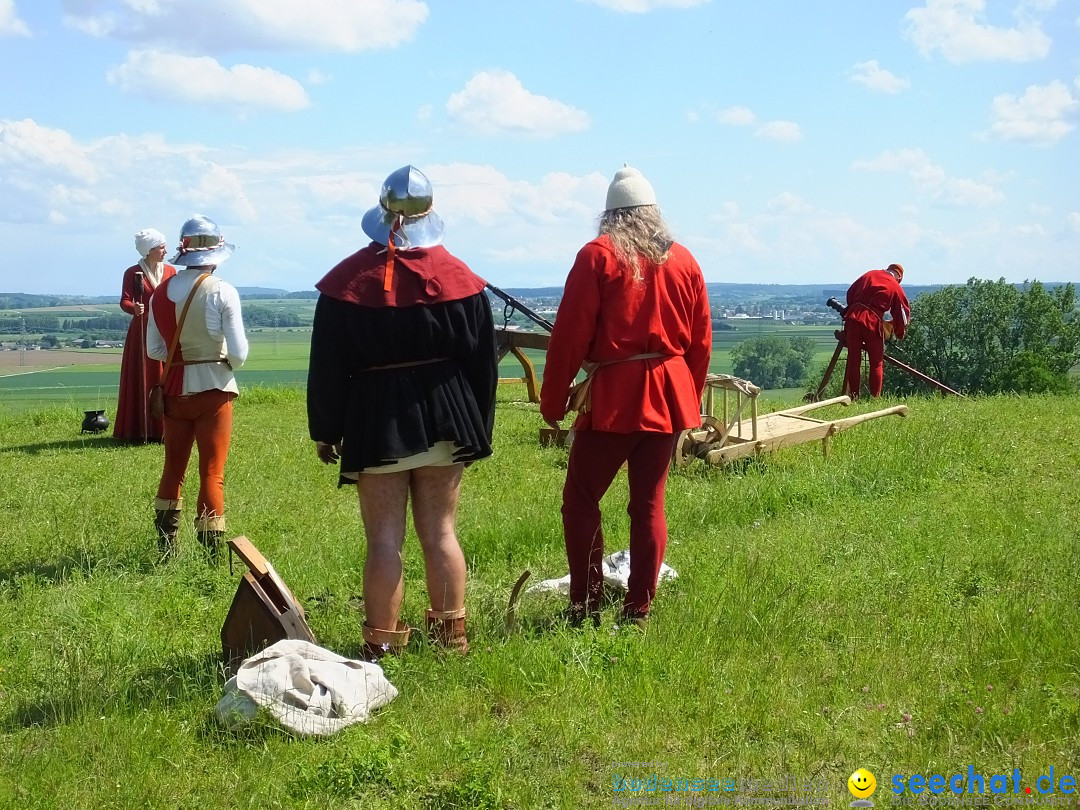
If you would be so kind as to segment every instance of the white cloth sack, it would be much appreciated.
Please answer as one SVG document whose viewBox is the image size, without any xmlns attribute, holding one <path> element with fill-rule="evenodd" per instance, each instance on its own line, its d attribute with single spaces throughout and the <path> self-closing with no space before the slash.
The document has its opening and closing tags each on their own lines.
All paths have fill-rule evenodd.
<svg viewBox="0 0 1080 810">
<path fill-rule="evenodd" d="M 377 664 L 347 659 L 307 641 L 287 639 L 277 642 L 243 661 L 234 677 L 226 683 L 224 695 L 215 707 L 219 721 L 227 725 L 240 725 L 254 718 L 262 706 L 286 728 L 300 734 L 329 735 L 357 722 L 366 722 L 374 711 L 392 701 L 399 694 Z"/>
<path fill-rule="evenodd" d="M 628 584 L 630 572 L 630 550 L 621 550 L 605 557 L 601 563 L 603 579 L 607 585 L 624 591 L 628 590 Z M 568 574 L 561 578 L 545 580 L 534 585 L 527 589 L 525 593 L 542 592 L 555 592 L 569 595 L 570 575 Z M 661 563 L 658 579 L 658 584 L 677 577 L 677 572 L 665 563 Z"/>
</svg>

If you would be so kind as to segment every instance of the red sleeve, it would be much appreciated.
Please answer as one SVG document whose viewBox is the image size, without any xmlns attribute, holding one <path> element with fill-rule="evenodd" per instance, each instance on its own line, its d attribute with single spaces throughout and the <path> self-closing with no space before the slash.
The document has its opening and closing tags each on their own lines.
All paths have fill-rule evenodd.
<svg viewBox="0 0 1080 810">
<path fill-rule="evenodd" d="M 127 314 L 134 315 L 136 300 L 141 300 L 142 296 L 142 290 L 138 290 L 137 279 L 135 275 L 136 271 L 140 269 L 137 264 L 125 270 L 122 283 L 122 295 L 119 303 L 122 310 Z M 138 293 L 138 299 L 135 298 Z"/>
<path fill-rule="evenodd" d="M 891 309 L 891 313 L 895 337 L 902 340 L 905 336 L 906 328 L 910 320 L 910 306 L 905 294 L 898 284 Z"/>
<path fill-rule="evenodd" d="M 692 316 L 690 343 L 686 351 L 684 359 L 692 375 L 698 399 L 701 399 L 710 363 L 712 340 L 711 315 L 706 287 L 700 269 L 694 262 L 697 273 L 695 281 L 696 299 Z"/>
<path fill-rule="evenodd" d="M 558 308 L 546 356 L 540 400 L 541 413 L 545 420 L 559 421 L 566 416 L 569 390 L 586 358 L 593 339 L 600 310 L 602 266 L 609 254 L 591 242 L 579 252 L 566 280 L 562 298 Z"/>
</svg>

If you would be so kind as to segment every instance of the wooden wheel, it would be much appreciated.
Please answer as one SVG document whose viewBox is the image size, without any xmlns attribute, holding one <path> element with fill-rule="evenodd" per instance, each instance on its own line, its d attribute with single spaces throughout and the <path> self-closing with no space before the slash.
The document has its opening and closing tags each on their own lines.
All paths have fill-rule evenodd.
<svg viewBox="0 0 1080 810">
<path fill-rule="evenodd" d="M 707 429 L 705 436 L 701 441 L 705 444 L 711 444 L 720 440 L 726 427 L 718 418 L 710 415 L 704 415 L 702 418 L 702 427 Z"/>
<path fill-rule="evenodd" d="M 684 467 L 688 465 L 695 456 L 694 451 L 696 443 L 692 435 L 692 430 L 686 429 L 681 431 L 675 443 L 673 454 L 673 458 L 674 462 L 677 467 Z"/>
</svg>

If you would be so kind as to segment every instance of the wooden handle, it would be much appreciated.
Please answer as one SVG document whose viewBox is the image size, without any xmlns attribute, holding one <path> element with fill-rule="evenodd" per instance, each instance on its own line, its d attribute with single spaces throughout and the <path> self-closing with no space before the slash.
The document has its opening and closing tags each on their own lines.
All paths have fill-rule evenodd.
<svg viewBox="0 0 1080 810">
<path fill-rule="evenodd" d="M 839 420 L 832 422 L 832 427 L 831 434 L 842 431 L 876 418 L 891 415 L 898 415 L 905 418 L 908 414 L 908 408 L 903 404 Z"/>
<path fill-rule="evenodd" d="M 266 558 L 262 554 L 245 536 L 238 536 L 227 541 L 228 546 L 234 551 L 253 573 L 264 578 L 270 571 Z"/>
<path fill-rule="evenodd" d="M 513 587 L 509 598 L 508 603 L 504 626 L 505 633 L 508 635 L 513 632 L 516 624 L 516 604 L 523 586 L 531 574 L 530 570 L 526 569 L 521 575 Z"/>
</svg>

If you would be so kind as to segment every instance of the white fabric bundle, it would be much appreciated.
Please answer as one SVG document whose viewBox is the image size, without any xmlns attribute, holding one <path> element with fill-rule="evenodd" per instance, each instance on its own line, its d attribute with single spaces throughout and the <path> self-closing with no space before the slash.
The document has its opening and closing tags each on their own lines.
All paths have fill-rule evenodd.
<svg viewBox="0 0 1080 810">
<path fill-rule="evenodd" d="M 604 581 L 607 585 L 624 591 L 628 590 L 628 586 L 630 571 L 630 550 L 622 550 L 605 557 L 602 561 L 602 573 Z M 525 593 L 542 592 L 553 592 L 568 594 L 570 585 L 570 575 L 568 574 L 561 578 L 545 580 L 534 585 L 527 589 Z M 662 562 L 658 577 L 658 584 L 667 580 L 677 578 L 677 572 L 666 564 Z"/>
<path fill-rule="evenodd" d="M 240 725 L 254 718 L 259 707 L 263 707 L 286 728 L 300 734 L 329 735 L 357 722 L 366 722 L 374 711 L 395 699 L 399 692 L 386 678 L 381 668 L 376 664 L 348 659 L 307 641 L 287 639 L 278 642 L 243 661 L 234 677 L 226 683 L 224 695 L 215 707 L 219 721 L 227 725 Z"/>
</svg>

